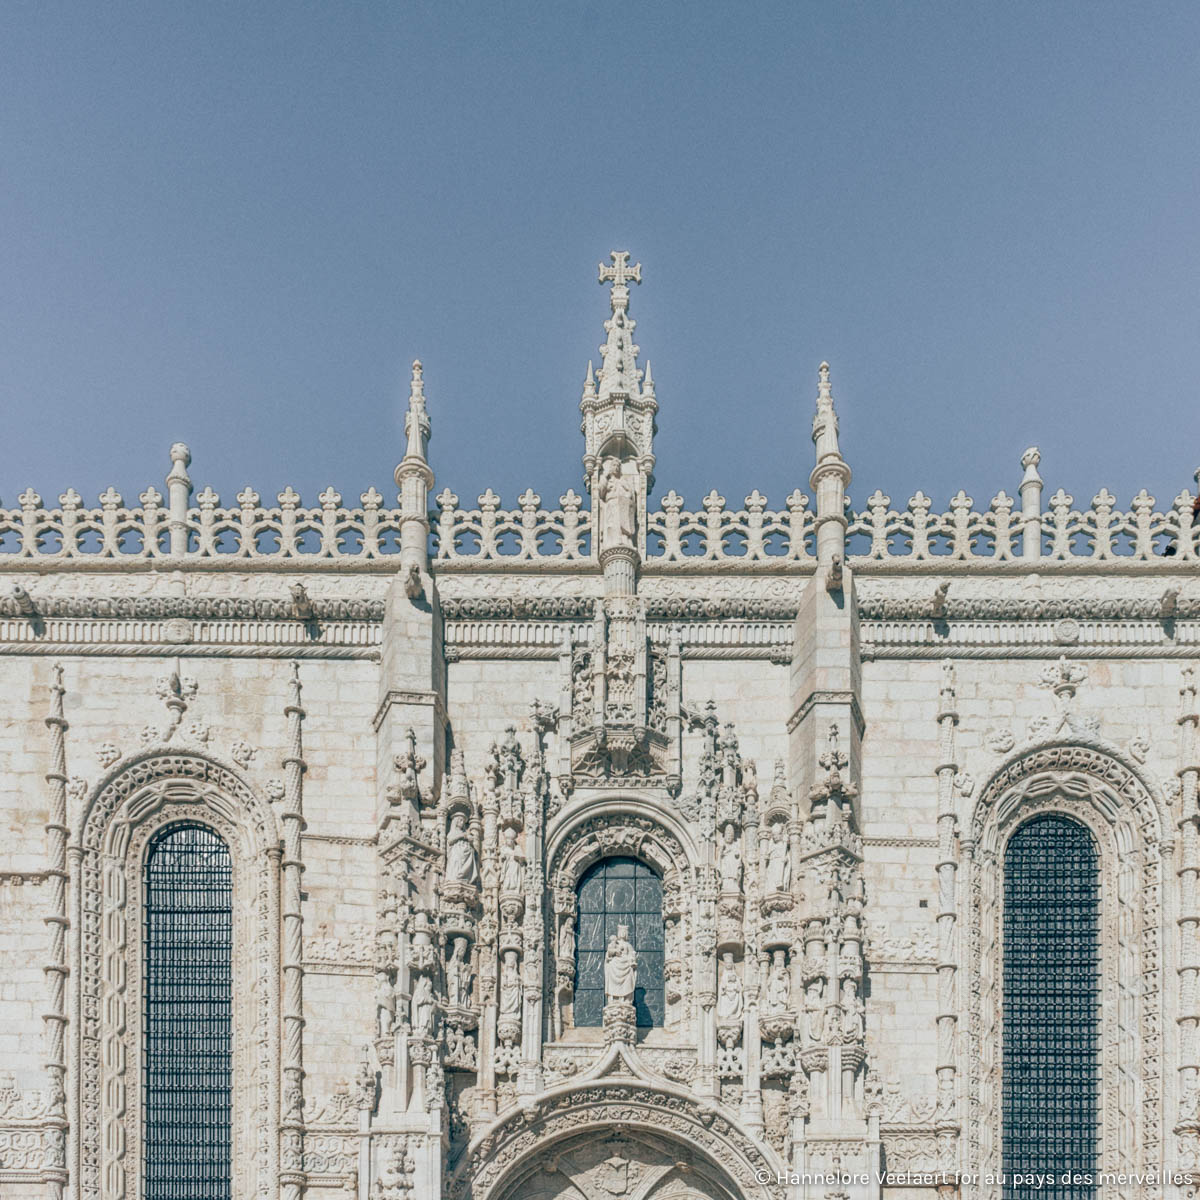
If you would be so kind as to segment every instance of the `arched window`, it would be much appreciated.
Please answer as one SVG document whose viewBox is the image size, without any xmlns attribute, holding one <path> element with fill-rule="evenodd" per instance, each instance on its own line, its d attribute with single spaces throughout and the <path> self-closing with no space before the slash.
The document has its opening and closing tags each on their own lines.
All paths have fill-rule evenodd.
<svg viewBox="0 0 1200 1200">
<path fill-rule="evenodd" d="M 1036 1191 L 1007 1184 L 1002 1191 L 1006 1200 L 1093 1200 L 1095 1186 L 1060 1182 L 1064 1172 L 1096 1172 L 1098 1155 L 1098 1090 L 1100 1055 L 1099 954 L 1100 901 L 1097 850 L 1091 833 L 1082 823 L 1056 815 L 1043 815 L 1020 826 L 1009 840 L 1004 859 L 1003 924 L 1003 1060 L 1002 1067 L 1003 1171 L 1010 1180 L 1013 1172 L 1052 1174 L 1055 1183 Z"/>
<path fill-rule="evenodd" d="M 622 925 L 627 926 L 638 960 L 634 1001 L 639 1028 L 664 1025 L 664 932 L 662 910 L 662 885 L 659 876 L 640 860 L 629 857 L 614 857 L 600 860 L 585 873 L 578 887 L 578 927 L 574 1021 L 576 1026 L 600 1026 L 604 1003 L 604 961 L 608 940 Z"/>
<path fill-rule="evenodd" d="M 144 930 L 145 1200 L 229 1200 L 231 1188 L 232 863 L 227 845 L 214 831 L 199 825 L 170 825 L 155 836 L 148 847 L 144 871 L 145 913 Z"/>
</svg>

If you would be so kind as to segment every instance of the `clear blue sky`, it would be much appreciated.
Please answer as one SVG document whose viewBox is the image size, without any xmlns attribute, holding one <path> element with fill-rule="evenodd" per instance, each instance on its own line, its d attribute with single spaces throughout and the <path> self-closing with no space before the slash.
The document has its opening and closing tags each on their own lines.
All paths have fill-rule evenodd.
<svg viewBox="0 0 1200 1200">
<path fill-rule="evenodd" d="M 645 268 L 631 307 L 659 395 L 658 494 L 673 486 L 695 505 L 712 485 L 733 502 L 757 486 L 774 502 L 808 478 L 816 365 L 829 358 L 856 503 L 879 485 L 901 504 L 919 487 L 942 503 L 961 485 L 982 504 L 1001 486 L 1015 496 L 1021 450 L 1040 444 L 1048 490 L 1062 484 L 1084 503 L 1104 484 L 1124 503 L 1144 484 L 1166 505 L 1200 464 L 1200 3 L 951 2 L 601 3 L 70 3 L 8 1 L 0 12 L 0 500 L 9 505 L 27 483 L 53 498 L 71 484 L 89 500 L 111 482 L 130 500 L 151 481 L 162 490 L 170 441 L 189 442 L 197 488 L 211 482 L 228 502 L 247 481 L 268 497 L 290 482 L 310 501 L 330 481 L 351 497 L 372 484 L 391 495 L 410 360 L 425 360 L 437 479 L 470 501 L 489 484 L 509 503 L 529 483 L 548 500 L 581 483 L 577 399 L 608 310 L 595 265 L 611 248 L 628 248 Z"/>
</svg>

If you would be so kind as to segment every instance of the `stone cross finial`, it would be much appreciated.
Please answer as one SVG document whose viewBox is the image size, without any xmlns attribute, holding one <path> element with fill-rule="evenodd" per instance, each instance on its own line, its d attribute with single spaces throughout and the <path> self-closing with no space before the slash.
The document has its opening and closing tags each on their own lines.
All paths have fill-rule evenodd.
<svg viewBox="0 0 1200 1200">
<path fill-rule="evenodd" d="M 626 251 L 611 251 L 610 256 L 614 265 L 609 267 L 599 263 L 599 282 L 602 284 L 610 281 L 617 286 L 626 286 L 630 280 L 639 284 L 641 280 L 641 266 L 640 262 L 629 268 L 628 261 L 630 254 Z"/>
</svg>

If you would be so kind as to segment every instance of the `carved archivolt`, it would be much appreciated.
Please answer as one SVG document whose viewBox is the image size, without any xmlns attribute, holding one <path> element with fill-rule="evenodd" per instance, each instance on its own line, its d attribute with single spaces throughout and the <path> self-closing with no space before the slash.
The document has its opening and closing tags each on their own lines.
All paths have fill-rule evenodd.
<svg viewBox="0 0 1200 1200">
<path fill-rule="evenodd" d="M 248 1200 L 273 1189 L 278 1174 L 279 1050 L 278 879 L 280 850 L 274 816 L 234 769 L 195 752 L 161 746 L 123 763 L 99 785 L 84 813 L 76 844 L 76 926 L 81 933 L 73 969 L 78 1009 L 77 1035 L 72 1046 L 72 1075 L 78 1082 L 76 1172 L 81 1200 L 135 1200 L 140 1195 L 141 1127 L 141 1011 L 142 869 L 148 842 L 162 827 L 182 821 L 206 825 L 226 840 L 233 863 L 234 913 L 234 1198 Z"/>
<path fill-rule="evenodd" d="M 525 1108 L 495 1125 L 472 1144 L 450 1183 L 448 1195 L 456 1200 L 509 1200 L 525 1179 L 543 1163 L 548 1163 L 578 1134 L 617 1129 L 634 1140 L 648 1134 L 668 1162 L 696 1160 L 700 1174 L 719 1180 L 731 1195 L 748 1200 L 783 1200 L 785 1188 L 776 1181 L 784 1166 L 730 1120 L 682 1093 L 649 1087 L 636 1080 L 593 1083 L 551 1092 L 532 1108 Z"/>
<path fill-rule="evenodd" d="M 1090 828 L 1100 852 L 1102 921 L 1101 970 L 1102 1069 L 1100 1170 L 1139 1173 L 1142 1164 L 1161 1162 L 1163 1127 L 1162 1031 L 1163 1027 L 1162 952 L 1163 946 L 1162 855 L 1170 846 L 1164 814 L 1145 779 L 1105 744 L 1067 744 L 1042 743 L 1020 750 L 983 788 L 969 827 L 973 850 L 969 862 L 970 945 L 969 968 L 969 1170 L 982 1173 L 999 1170 L 1001 1150 L 1002 867 L 1006 845 L 1016 828 L 1035 814 L 1062 813 Z"/>
</svg>

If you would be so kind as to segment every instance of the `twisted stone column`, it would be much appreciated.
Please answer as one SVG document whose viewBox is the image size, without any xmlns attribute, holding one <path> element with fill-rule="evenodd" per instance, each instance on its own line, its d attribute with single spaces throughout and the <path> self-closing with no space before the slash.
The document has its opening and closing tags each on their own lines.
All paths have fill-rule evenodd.
<svg viewBox="0 0 1200 1200">
<path fill-rule="evenodd" d="M 61 1200 L 68 1177 L 66 1165 L 66 1139 L 67 1133 L 65 1039 L 66 1016 L 67 938 L 70 923 L 67 910 L 67 822 L 65 736 L 68 726 L 64 716 L 63 667 L 56 663 L 53 668 L 50 711 L 45 720 L 51 739 L 51 769 L 45 776 L 48 791 L 47 846 L 47 885 L 49 892 L 49 911 L 44 919 L 50 931 L 49 955 L 45 967 L 48 995 L 48 1008 L 44 1015 L 47 1059 L 45 1066 L 50 1088 L 49 1114 L 51 1123 L 46 1177 L 53 1200 Z"/>
<path fill-rule="evenodd" d="M 1200 994 L 1200 898 L 1197 894 L 1197 884 L 1200 877 L 1200 836 L 1198 832 L 1197 789 L 1200 772 L 1197 732 L 1200 719 L 1194 668 L 1185 667 L 1180 689 L 1179 742 L 1180 801 L 1178 810 L 1179 846 L 1178 873 L 1180 902 L 1179 931 L 1179 1069 L 1179 1110 L 1176 1133 L 1182 1137 L 1196 1137 L 1200 1132 Z"/>
<path fill-rule="evenodd" d="M 283 763 L 286 774 L 283 812 L 282 905 L 283 948 L 283 1097 L 280 1190 L 283 1200 L 300 1200 L 305 1182 L 303 1155 L 304 1138 L 302 1037 L 304 1024 L 303 996 L 301 881 L 303 867 L 301 850 L 303 778 L 306 768 L 302 745 L 302 724 L 305 714 L 302 706 L 298 663 L 293 663 L 289 703 L 285 709 L 288 727 L 288 751 Z"/>
</svg>

